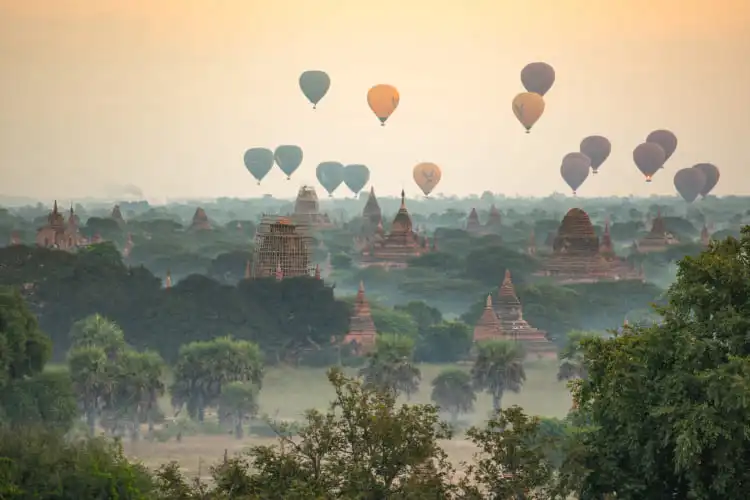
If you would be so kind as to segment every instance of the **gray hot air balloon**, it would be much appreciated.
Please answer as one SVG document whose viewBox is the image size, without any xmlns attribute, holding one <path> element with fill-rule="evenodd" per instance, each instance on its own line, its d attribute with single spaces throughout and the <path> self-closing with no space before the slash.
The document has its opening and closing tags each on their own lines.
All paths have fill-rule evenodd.
<svg viewBox="0 0 750 500">
<path fill-rule="evenodd" d="M 344 179 L 344 165 L 338 162 L 332 161 L 327 161 L 319 164 L 316 170 L 316 175 L 319 182 L 326 190 L 329 194 L 329 197 L 332 197 L 333 192 L 341 185 Z"/>
<path fill-rule="evenodd" d="M 591 167 L 594 174 L 598 174 L 598 169 L 608 157 L 611 152 L 611 144 L 609 140 L 602 136 L 594 135 L 583 139 L 580 145 L 580 152 L 587 156 L 591 159 Z"/>
<path fill-rule="evenodd" d="M 583 153 L 577 152 L 569 153 L 563 158 L 560 171 L 563 178 L 573 191 L 575 196 L 577 189 L 581 186 L 588 176 L 591 165 L 591 159 Z"/>
<path fill-rule="evenodd" d="M 345 167 L 344 172 L 344 182 L 349 189 L 356 195 L 362 190 L 369 181 L 370 176 L 370 172 L 367 166 L 360 164 L 350 164 Z"/>
<path fill-rule="evenodd" d="M 692 168 L 684 168 L 678 171 L 677 171 L 674 177 L 674 184 L 676 189 L 686 202 L 691 203 L 696 199 L 703 189 L 706 183 L 706 176 L 700 169 Z"/>
<path fill-rule="evenodd" d="M 261 181 L 274 165 L 274 154 L 270 149 L 264 148 L 251 148 L 246 151 L 244 155 L 244 162 L 247 169 L 256 179 L 259 185 Z"/>
<path fill-rule="evenodd" d="M 303 158 L 303 151 L 299 146 L 293 145 L 282 145 L 277 147 L 274 153 L 275 162 L 279 167 L 289 180 L 291 175 L 298 169 L 302 162 Z"/>
<path fill-rule="evenodd" d="M 646 182 L 651 182 L 653 176 L 662 166 L 666 158 L 666 154 L 664 150 L 658 143 L 646 142 L 637 146 L 633 152 L 633 159 L 637 167 L 646 176 Z"/>
<path fill-rule="evenodd" d="M 316 109 L 317 103 L 321 101 L 328 91 L 331 83 L 330 77 L 324 71 L 314 70 L 310 70 L 302 73 L 299 79 L 299 84 L 302 91 L 305 96 L 313 105 L 313 109 Z"/>
<path fill-rule="evenodd" d="M 523 85 L 528 92 L 536 93 L 543 96 L 551 89 L 555 81 L 555 69 L 550 65 L 543 62 L 533 62 L 525 66 L 521 72 L 521 80 Z"/>
<path fill-rule="evenodd" d="M 709 194 L 719 181 L 720 176 L 720 172 L 718 168 L 714 165 L 709 163 L 702 163 L 694 165 L 693 169 L 701 170 L 704 174 L 706 178 L 706 182 L 702 189 L 700 193 L 704 198 Z"/>
<path fill-rule="evenodd" d="M 678 141 L 674 133 L 668 130 L 660 129 L 662 130 L 656 130 L 652 132 L 647 136 L 646 141 L 658 144 L 661 146 L 665 153 L 665 162 L 672 156 L 676 149 Z"/>
</svg>

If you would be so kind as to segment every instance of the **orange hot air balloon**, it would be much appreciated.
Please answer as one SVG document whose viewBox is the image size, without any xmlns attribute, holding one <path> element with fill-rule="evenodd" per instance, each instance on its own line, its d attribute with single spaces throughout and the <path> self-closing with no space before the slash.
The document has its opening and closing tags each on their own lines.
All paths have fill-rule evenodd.
<svg viewBox="0 0 750 500">
<path fill-rule="evenodd" d="M 528 134 L 533 126 L 543 114 L 545 107 L 545 103 L 543 97 L 537 93 L 528 92 L 519 94 L 513 99 L 512 106 L 514 114 L 524 127 Z"/>
<path fill-rule="evenodd" d="M 373 112 L 381 122 L 381 126 L 384 126 L 386 122 L 399 105 L 400 97 L 399 93 L 395 87 L 385 84 L 380 84 L 373 87 L 368 91 L 367 100 L 369 106 Z"/>
<path fill-rule="evenodd" d="M 426 197 L 431 193 L 441 180 L 441 169 L 436 164 L 428 162 L 420 163 L 414 167 L 413 172 L 414 181 L 423 192 Z"/>
</svg>

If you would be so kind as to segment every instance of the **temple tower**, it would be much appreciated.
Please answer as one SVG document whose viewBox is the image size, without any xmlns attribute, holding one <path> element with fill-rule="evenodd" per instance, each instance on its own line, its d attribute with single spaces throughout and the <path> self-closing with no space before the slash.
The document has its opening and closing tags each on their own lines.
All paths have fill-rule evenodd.
<svg viewBox="0 0 750 500">
<path fill-rule="evenodd" d="M 277 277 L 279 268 L 284 278 L 312 275 L 314 266 L 312 262 L 312 245 L 315 243 L 308 230 L 308 226 L 293 223 L 288 217 L 265 216 L 262 220 L 256 235 L 253 262 L 253 278 Z"/>
<path fill-rule="evenodd" d="M 375 325 L 371 315 L 370 307 L 365 295 L 364 282 L 360 282 L 359 288 L 355 300 L 352 314 L 350 318 L 349 332 L 344 339 L 344 343 L 352 346 L 356 354 L 361 355 L 371 352 L 375 349 L 377 333 Z"/>
</svg>

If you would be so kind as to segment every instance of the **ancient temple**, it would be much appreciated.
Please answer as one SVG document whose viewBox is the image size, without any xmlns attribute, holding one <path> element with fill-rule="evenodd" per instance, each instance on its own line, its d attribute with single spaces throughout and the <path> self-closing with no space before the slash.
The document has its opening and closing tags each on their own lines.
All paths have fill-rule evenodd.
<svg viewBox="0 0 750 500">
<path fill-rule="evenodd" d="M 350 321 L 349 331 L 342 342 L 352 346 L 356 354 L 361 355 L 366 354 L 374 350 L 376 343 L 377 332 L 371 314 L 369 303 L 366 298 L 363 282 L 360 282 L 359 289 L 354 303 L 352 315 Z"/>
<path fill-rule="evenodd" d="M 497 315 L 493 307 L 492 295 L 491 294 L 487 296 L 485 308 L 474 328 L 473 335 L 473 340 L 475 343 L 490 340 L 504 340 L 505 338 Z"/>
<path fill-rule="evenodd" d="M 200 207 L 198 207 L 195 212 L 190 227 L 189 225 L 189 230 L 196 231 L 212 230 L 210 222 L 204 209 Z"/>
<path fill-rule="evenodd" d="M 116 221 L 120 226 L 124 226 L 126 223 L 121 212 L 120 206 L 119 205 L 115 205 L 112 210 L 110 217 L 112 219 Z"/>
<path fill-rule="evenodd" d="M 295 203 L 292 218 L 296 223 L 304 224 L 309 227 L 326 227 L 333 226 L 327 214 L 320 213 L 318 196 L 314 187 L 310 186 L 302 186 L 299 190 Z"/>
<path fill-rule="evenodd" d="M 666 225 L 659 211 L 652 222 L 652 227 L 648 234 L 639 240 L 634 246 L 634 250 L 640 253 L 648 253 L 664 251 L 668 246 L 680 243 L 672 234 L 667 231 Z"/>
<path fill-rule="evenodd" d="M 467 218 L 466 227 L 466 231 L 470 233 L 477 233 L 481 232 L 482 228 L 479 218 L 478 214 L 475 208 L 472 208 Z"/>
<path fill-rule="evenodd" d="M 253 278 L 276 277 L 280 276 L 285 277 L 312 276 L 314 265 L 312 259 L 312 246 L 314 242 L 307 225 L 293 223 L 290 218 L 274 216 L 264 216 L 259 226 L 256 234 L 253 261 Z"/>
<path fill-rule="evenodd" d="M 39 229 L 36 236 L 36 244 L 43 247 L 70 250 L 75 249 L 88 243 L 84 237 L 80 233 L 78 216 L 76 215 L 72 206 L 67 221 L 63 215 L 59 212 L 57 202 L 55 201 L 52 210 L 48 216 L 46 225 Z"/>
<path fill-rule="evenodd" d="M 417 257 L 431 251 L 424 239 L 419 237 L 413 230 L 411 218 L 405 204 L 405 194 L 402 189 L 401 196 L 401 204 L 392 224 L 390 232 L 385 235 L 380 224 L 377 233 L 365 242 L 362 251 L 361 265 L 365 267 L 374 266 L 379 266 L 387 268 L 403 268 L 407 266 L 407 261 L 411 258 Z"/>
<path fill-rule="evenodd" d="M 605 222 L 605 226 L 600 243 L 599 250 L 600 253 L 606 260 L 611 261 L 616 257 L 610 231 L 610 223 L 608 217 Z"/>
<path fill-rule="evenodd" d="M 640 272 L 613 254 L 602 255 L 599 238 L 595 234 L 593 226 L 587 213 L 579 208 L 572 208 L 564 217 L 553 242 L 551 255 L 542 261 L 542 268 L 536 275 L 550 277 L 560 283 L 579 283 L 594 282 L 604 280 L 644 280 Z"/>
<path fill-rule="evenodd" d="M 372 187 L 362 212 L 363 224 L 363 233 L 367 235 L 373 235 L 379 227 L 382 231 L 382 213 L 374 191 L 374 187 Z"/>
<path fill-rule="evenodd" d="M 489 230 L 494 231 L 499 230 L 502 224 L 502 217 L 500 212 L 493 203 L 490 208 L 487 221 L 486 226 Z"/>
<path fill-rule="evenodd" d="M 557 354 L 557 350 L 553 343 L 547 339 L 546 333 L 531 326 L 523 317 L 523 311 L 521 303 L 516 294 L 510 271 L 506 270 L 504 279 L 498 291 L 498 296 L 494 306 L 494 310 L 499 320 L 500 328 L 503 333 L 503 337 L 521 344 L 528 358 L 554 358 Z"/>
</svg>

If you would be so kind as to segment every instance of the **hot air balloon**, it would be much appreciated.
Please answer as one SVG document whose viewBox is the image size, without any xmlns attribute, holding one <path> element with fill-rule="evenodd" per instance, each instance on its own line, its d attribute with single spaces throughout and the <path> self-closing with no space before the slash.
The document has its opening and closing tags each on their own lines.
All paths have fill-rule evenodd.
<svg viewBox="0 0 750 500">
<path fill-rule="evenodd" d="M 299 84 L 302 91 L 305 96 L 313 105 L 313 109 L 316 109 L 317 104 L 327 93 L 330 87 L 330 77 L 324 71 L 314 70 L 310 70 L 302 73 L 299 79 Z"/>
<path fill-rule="evenodd" d="M 540 94 L 528 92 L 519 94 L 513 99 L 512 107 L 515 115 L 524 127 L 528 134 L 533 126 L 543 114 L 545 107 L 545 103 L 543 98 Z"/>
<path fill-rule="evenodd" d="M 319 182 L 326 190 L 329 194 L 329 197 L 332 197 L 334 191 L 340 186 L 344 179 L 344 165 L 338 162 L 332 161 L 327 161 L 319 164 L 316 170 L 316 175 Z"/>
<path fill-rule="evenodd" d="M 275 162 L 279 167 L 289 180 L 291 175 L 298 169 L 302 162 L 303 158 L 303 151 L 299 146 L 293 145 L 282 145 L 277 147 L 274 153 Z"/>
<path fill-rule="evenodd" d="M 671 131 L 665 130 L 655 130 L 648 135 L 645 141 L 655 143 L 661 146 L 665 153 L 665 162 L 672 156 L 676 149 L 677 145 L 677 138 Z"/>
<path fill-rule="evenodd" d="M 676 189 L 686 202 L 691 203 L 696 199 L 703 189 L 707 180 L 706 176 L 701 169 L 693 168 L 683 168 L 675 173 L 674 180 L 674 184 Z"/>
<path fill-rule="evenodd" d="M 550 90 L 554 83 L 555 79 L 555 69 L 550 65 L 543 62 L 535 62 L 526 65 L 521 72 L 521 80 L 524 87 L 528 92 L 535 93 L 544 96 Z"/>
<path fill-rule="evenodd" d="M 581 186 L 588 176 L 592 163 L 591 159 L 585 154 L 578 152 L 573 152 L 564 156 L 560 169 L 562 177 L 572 190 L 575 196 L 577 189 Z"/>
<path fill-rule="evenodd" d="M 264 148 L 251 148 L 246 151 L 244 155 L 244 162 L 247 169 L 256 179 L 260 186 L 261 181 L 274 165 L 274 154 L 270 149 Z"/>
<path fill-rule="evenodd" d="M 367 94 L 367 101 L 369 106 L 373 112 L 381 122 L 381 126 L 384 126 L 386 122 L 399 105 L 400 97 L 396 88 L 390 85 L 380 84 L 371 88 Z"/>
<path fill-rule="evenodd" d="M 706 181 L 700 193 L 704 198 L 711 192 L 718 182 L 720 176 L 720 172 L 718 168 L 714 165 L 709 163 L 701 163 L 696 165 L 692 168 L 702 171 L 706 177 Z"/>
<path fill-rule="evenodd" d="M 369 181 L 370 176 L 370 172 L 367 166 L 360 164 L 350 164 L 345 167 L 343 176 L 344 182 L 349 189 L 356 195 L 360 192 Z"/>
<path fill-rule="evenodd" d="M 427 162 L 416 164 L 413 170 L 413 177 L 415 182 L 423 192 L 425 196 L 428 196 L 440 182 L 442 176 L 440 167 L 433 163 Z"/>
<path fill-rule="evenodd" d="M 583 139 L 580 145 L 580 152 L 587 156 L 591 159 L 591 167 L 594 174 L 598 174 L 598 169 L 608 157 L 611 152 L 611 144 L 609 140 L 602 136 L 594 135 Z"/>
<path fill-rule="evenodd" d="M 663 148 L 658 144 L 651 142 L 646 142 L 637 146 L 633 152 L 633 159 L 637 167 L 646 176 L 646 182 L 651 182 L 653 176 L 662 166 L 666 158 L 666 154 Z"/>
</svg>

